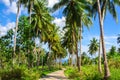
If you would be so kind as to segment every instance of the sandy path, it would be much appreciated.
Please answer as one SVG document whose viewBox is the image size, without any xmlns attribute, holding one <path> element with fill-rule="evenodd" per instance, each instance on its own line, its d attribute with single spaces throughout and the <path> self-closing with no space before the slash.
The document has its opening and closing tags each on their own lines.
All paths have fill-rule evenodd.
<svg viewBox="0 0 120 80">
<path fill-rule="evenodd" d="M 56 71 L 49 74 L 43 78 L 39 79 L 42 80 L 68 80 L 65 76 L 64 74 L 64 70 L 58 70 L 60 71 Z"/>
</svg>

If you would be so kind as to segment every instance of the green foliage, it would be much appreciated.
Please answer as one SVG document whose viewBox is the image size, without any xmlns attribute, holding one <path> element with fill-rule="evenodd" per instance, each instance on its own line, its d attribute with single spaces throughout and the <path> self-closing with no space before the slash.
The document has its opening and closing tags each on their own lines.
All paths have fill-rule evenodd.
<svg viewBox="0 0 120 80">
<path fill-rule="evenodd" d="M 65 74 L 69 79 L 74 80 L 105 80 L 103 78 L 103 74 L 105 73 L 100 74 L 97 69 L 98 66 L 96 65 L 84 65 L 86 66 L 82 66 L 82 70 L 80 73 L 76 68 L 70 67 L 66 68 L 65 73 Z M 119 80 L 120 78 L 120 66 L 118 67 L 119 66 L 115 67 L 114 68 L 114 64 L 109 65 L 110 67 L 111 77 L 107 80 Z M 118 63 L 120 63 L 119 61 Z"/>
<path fill-rule="evenodd" d="M 80 75 L 77 69 L 71 68 L 72 67 L 68 68 L 67 67 L 67 71 L 66 69 L 65 72 L 66 76 L 70 79 L 76 79 L 77 77 L 77 80 L 80 76 Z"/>
<path fill-rule="evenodd" d="M 102 79 L 102 75 L 100 74 L 99 73 L 99 72 L 94 69 L 98 68 L 95 66 L 89 65 L 91 66 L 84 66 L 82 67 L 82 71 L 80 72 L 75 68 L 67 68 L 67 70 L 65 71 L 66 77 L 67 75 L 69 79 L 76 80 L 101 80 Z"/>
<path fill-rule="evenodd" d="M 112 46 L 109 53 L 112 57 L 114 55 L 118 52 L 116 52 L 116 47 L 114 46 Z"/>
<path fill-rule="evenodd" d="M 94 39 L 90 40 L 90 44 L 88 45 L 89 47 L 89 51 L 88 51 L 91 55 L 95 54 L 98 50 L 99 48 L 99 44 L 97 39 L 93 38 Z"/>
<path fill-rule="evenodd" d="M 22 78 L 23 73 L 22 72 L 20 69 L 14 69 L 12 70 L 5 70 L 0 72 L 1 80 L 21 80 Z"/>
<path fill-rule="evenodd" d="M 114 68 L 110 68 L 111 74 L 111 76 L 109 80 L 119 80 L 120 78 L 120 66 L 118 69 Z"/>
<path fill-rule="evenodd" d="M 49 73 L 53 72 L 57 70 L 59 70 L 59 68 L 57 67 L 51 67 L 50 71 L 46 65 L 42 70 L 42 67 L 41 66 L 37 68 L 36 67 L 28 69 L 27 66 L 24 65 L 18 66 L 17 65 L 12 68 L 8 68 L 4 69 L 5 70 L 0 69 L 0 76 L 1 80 L 38 80 L 39 78 L 44 76 L 48 74 Z"/>
<path fill-rule="evenodd" d="M 109 60 L 109 66 L 113 68 L 118 69 L 120 68 L 120 56 L 118 55 L 114 56 L 112 56 Z"/>
<path fill-rule="evenodd" d="M 1 80 L 35 80 L 39 79 L 41 75 L 39 71 L 40 70 L 38 70 L 35 68 L 28 69 L 26 66 L 17 67 L 19 66 L 14 66 L 14 68 L 10 68 L 2 70 L 1 70 L 0 74 L 1 78 Z"/>
<path fill-rule="evenodd" d="M 118 34 L 117 43 L 120 44 L 120 34 Z"/>
</svg>

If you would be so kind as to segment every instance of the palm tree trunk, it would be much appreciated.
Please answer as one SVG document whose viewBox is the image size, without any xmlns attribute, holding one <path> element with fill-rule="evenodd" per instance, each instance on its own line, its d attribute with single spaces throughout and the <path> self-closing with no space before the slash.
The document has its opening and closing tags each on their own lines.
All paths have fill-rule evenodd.
<svg viewBox="0 0 120 80">
<path fill-rule="evenodd" d="M 106 53 L 105 48 L 104 39 L 104 35 L 103 24 L 103 20 L 101 15 L 101 11 L 100 4 L 99 0 L 97 0 L 98 10 L 99 17 L 100 29 L 101 36 L 102 48 L 104 61 L 104 68 L 105 72 L 104 75 L 104 79 L 106 80 L 110 77 L 110 73 L 107 61 Z"/>
<path fill-rule="evenodd" d="M 13 58 L 13 66 L 15 62 L 14 57 L 15 59 L 16 49 L 16 39 L 18 27 L 19 14 L 20 10 L 20 1 L 18 1 L 17 13 L 16 20 L 16 24 L 14 36 L 14 49 L 13 47 L 14 52 L 12 56 Z"/>
<path fill-rule="evenodd" d="M 100 35 L 99 45 L 99 49 L 98 58 L 99 56 L 98 63 L 98 69 L 100 73 L 102 73 L 101 60 L 101 37 Z"/>
<path fill-rule="evenodd" d="M 70 66 L 71 65 L 70 62 L 70 52 L 69 54 L 68 65 Z"/>
<path fill-rule="evenodd" d="M 40 53 L 38 51 L 38 55 L 36 56 L 38 56 L 37 63 L 37 68 L 40 64 Z"/>
<path fill-rule="evenodd" d="M 81 70 L 81 60 L 82 48 L 82 25 L 81 23 L 80 32 L 80 72 Z"/>
<path fill-rule="evenodd" d="M 43 60 L 44 62 L 43 57 L 42 55 L 42 57 L 42 71 L 44 67 Z"/>
<path fill-rule="evenodd" d="M 57 68 L 57 54 L 54 56 L 56 56 L 55 63 Z"/>
<path fill-rule="evenodd" d="M 78 32 L 76 35 L 76 29 L 77 31 L 76 26 L 77 26 L 76 23 L 73 23 L 73 27 L 72 25 L 74 31 L 73 32 L 73 41 L 75 45 L 75 52 L 77 59 L 77 63 L 78 71 L 80 71 L 80 66 L 78 53 L 78 36 L 77 38 Z"/>
<path fill-rule="evenodd" d="M 72 51 L 71 62 L 71 66 L 75 66 L 73 65 L 75 64 L 73 59 L 74 57 L 74 53 L 72 49 Z"/>
<path fill-rule="evenodd" d="M 78 71 L 80 71 L 80 65 L 79 60 L 78 51 L 77 42 L 76 45 L 76 51 L 77 63 Z"/>
<path fill-rule="evenodd" d="M 30 15 L 29 13 L 30 17 L 30 24 L 31 22 L 31 17 L 33 4 L 33 1 L 30 1 Z"/>
<path fill-rule="evenodd" d="M 50 52 L 48 52 L 47 63 L 49 71 L 50 69 L 50 59 L 49 61 L 50 57 Z"/>
</svg>

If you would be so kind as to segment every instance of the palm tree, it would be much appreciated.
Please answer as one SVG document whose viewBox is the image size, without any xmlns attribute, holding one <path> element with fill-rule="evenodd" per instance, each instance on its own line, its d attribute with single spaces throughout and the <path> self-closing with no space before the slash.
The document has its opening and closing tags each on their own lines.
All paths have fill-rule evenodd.
<svg viewBox="0 0 120 80">
<path fill-rule="evenodd" d="M 84 9 L 88 6 L 85 5 L 86 1 L 71 0 L 61 0 L 60 2 L 54 5 L 53 9 L 54 11 L 62 7 L 66 6 L 63 12 L 63 13 L 66 17 L 66 24 L 69 25 L 67 24 L 71 25 L 71 29 L 73 29 L 73 35 L 72 33 L 73 39 L 72 38 L 74 45 L 75 48 L 76 46 L 76 51 L 75 51 L 77 58 L 77 62 L 78 70 L 80 71 L 79 57 L 78 52 L 78 42 L 79 38 L 78 37 L 80 36 L 81 37 L 78 32 L 79 29 L 80 28 L 80 34 L 82 30 L 81 31 L 82 25 L 83 22 L 85 22 L 81 19 L 84 19 L 82 17 L 83 15 L 81 14 L 85 13 L 85 10 Z M 80 41 L 81 43 L 81 39 L 80 37 Z M 87 21 L 90 20 L 89 18 Z M 80 27 L 79 28 L 78 28 L 76 27 Z"/>
<path fill-rule="evenodd" d="M 16 52 L 16 39 L 18 27 L 19 14 L 20 10 L 21 2 L 23 0 L 18 0 L 17 5 L 18 3 L 17 8 L 17 9 L 16 22 L 14 35 L 14 42 L 13 55 L 12 54 L 13 60 L 13 66 L 15 62 L 14 59 Z M 10 0 L 11 4 L 12 2 L 13 1 L 15 0 Z"/>
<path fill-rule="evenodd" d="M 118 34 L 117 43 L 120 44 L 120 34 Z M 118 48 L 118 53 L 120 53 L 120 48 Z"/>
<path fill-rule="evenodd" d="M 14 58 L 16 54 L 16 39 L 18 27 L 19 18 L 20 10 L 21 5 L 26 5 L 27 1 L 28 0 L 19 0 L 15 3 L 17 4 L 17 8 L 16 21 L 15 29 L 14 36 L 14 42 L 13 53 L 12 57 L 13 55 L 13 65 L 15 63 Z M 9 0 L 11 4 L 14 0 Z"/>
<path fill-rule="evenodd" d="M 117 42 L 119 45 L 120 41 L 120 34 L 118 34 Z"/>
<path fill-rule="evenodd" d="M 45 43 L 50 42 L 48 41 L 50 36 L 49 35 L 53 30 L 54 25 L 52 23 L 51 25 L 52 18 L 49 13 L 45 3 L 46 2 L 42 1 L 34 0 L 34 4 L 32 10 L 32 14 L 28 16 L 31 17 L 31 29 L 35 40 L 36 37 L 39 37 L 42 43 L 43 42 Z"/>
<path fill-rule="evenodd" d="M 108 66 L 106 54 L 105 50 L 104 37 L 103 24 L 104 17 L 103 19 L 104 16 L 102 16 L 106 13 L 104 13 L 105 10 L 104 9 L 106 5 L 106 0 L 105 1 L 102 9 L 100 8 L 100 4 L 99 0 L 97 0 L 98 12 L 99 16 L 100 30 L 101 36 L 100 34 L 101 38 L 102 46 L 103 53 L 104 63 L 104 67 L 105 71 L 104 76 L 105 80 L 107 80 L 107 79 L 110 75 L 109 69 Z M 103 9 L 104 11 L 102 11 Z"/>
<path fill-rule="evenodd" d="M 92 38 L 94 39 L 90 40 L 90 44 L 87 46 L 89 46 L 89 50 L 88 51 L 91 55 L 95 54 L 98 50 L 99 48 L 99 44 L 97 40 L 98 39 Z"/>
<path fill-rule="evenodd" d="M 40 1 L 35 1 L 33 7 L 33 11 L 31 15 L 32 19 L 31 20 L 32 32 L 34 33 L 35 37 L 39 37 L 39 35 L 42 42 L 47 42 L 47 38 L 50 36 L 48 36 L 50 32 L 52 32 L 54 26 L 55 25 L 51 24 L 52 18 L 49 13 L 47 8 L 46 7 L 44 2 Z"/>
<path fill-rule="evenodd" d="M 62 38 L 62 44 L 64 47 L 64 48 L 68 49 L 69 55 L 69 64 L 70 62 L 71 58 L 70 60 L 70 55 L 74 55 L 75 49 L 73 45 L 73 36 L 71 36 L 73 33 L 72 29 L 71 29 L 69 24 L 68 26 L 66 25 L 63 29 L 65 32 L 64 36 Z M 72 65 L 71 63 L 70 65 Z M 67 30 L 67 31 L 66 32 L 66 30 Z M 73 59 L 72 58 L 72 60 L 73 60 Z"/>
<path fill-rule="evenodd" d="M 80 67 L 81 65 L 81 60 L 82 48 L 82 33 L 83 25 L 87 27 L 89 30 L 89 26 L 93 24 L 92 23 L 90 16 L 87 16 L 89 15 L 85 13 L 81 15 L 80 18 L 80 26 L 79 24 L 80 28 L 80 32 L 79 30 L 80 34 L 79 32 L 80 36 L 79 34 L 80 40 L 79 38 L 80 44 Z"/>
<path fill-rule="evenodd" d="M 108 66 L 106 54 L 105 45 L 104 41 L 104 37 L 103 24 L 104 17 L 105 11 L 104 13 L 105 9 L 104 9 L 106 5 L 106 1 L 105 1 L 102 9 L 100 8 L 100 4 L 99 0 L 97 0 L 98 10 L 99 17 L 100 27 L 100 32 L 101 30 L 100 34 L 101 32 L 101 37 L 102 47 L 103 53 L 104 63 L 104 67 L 105 71 L 104 76 L 105 80 L 108 80 L 106 79 L 110 76 L 110 72 Z M 102 10 L 103 10 L 103 11 L 102 12 Z"/>
<path fill-rule="evenodd" d="M 112 46 L 110 50 L 110 53 L 108 53 L 112 56 L 116 54 L 116 47 L 114 46 Z"/>
<path fill-rule="evenodd" d="M 102 47 L 102 49 L 104 61 L 104 71 L 105 69 L 104 78 L 107 79 L 108 79 L 108 78 L 110 75 L 110 73 L 107 61 L 106 52 L 104 38 L 104 33 L 103 24 L 104 20 L 107 10 L 109 11 L 116 20 L 117 22 L 117 14 L 115 8 L 115 3 L 119 2 L 119 0 L 103 0 L 105 1 L 101 0 L 97 0 L 96 2 L 93 2 L 93 6 L 92 10 L 93 14 L 92 12 L 93 16 L 95 13 L 95 16 L 97 12 L 98 12 L 100 27 L 100 32 Z"/>
</svg>

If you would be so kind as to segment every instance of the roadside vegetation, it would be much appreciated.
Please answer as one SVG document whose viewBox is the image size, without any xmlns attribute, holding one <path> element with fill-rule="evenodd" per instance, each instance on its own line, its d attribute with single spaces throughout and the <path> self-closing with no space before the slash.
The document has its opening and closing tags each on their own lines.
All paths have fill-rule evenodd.
<svg viewBox="0 0 120 80">
<path fill-rule="evenodd" d="M 67 66 L 65 71 L 64 71 L 66 76 L 71 80 L 104 80 L 103 77 L 104 77 L 104 73 L 103 72 L 101 74 L 98 69 L 98 64 L 97 66 L 98 62 L 96 60 L 98 59 L 93 59 L 93 61 L 91 61 L 91 64 L 86 64 L 88 65 L 84 64 L 83 65 L 81 68 L 82 70 L 80 73 L 77 69 L 77 68 L 70 66 L 72 67 Z M 120 54 L 116 55 L 112 56 L 114 55 L 110 56 L 113 57 L 108 59 L 109 62 L 108 63 L 110 67 L 110 69 L 111 77 L 107 80 L 119 80 L 120 76 L 119 74 L 120 72 L 120 65 L 119 60 L 120 62 L 119 58 L 120 60 L 120 55 L 118 55 Z M 103 61 L 102 64 L 102 71 L 104 70 L 103 65 Z"/>
</svg>

